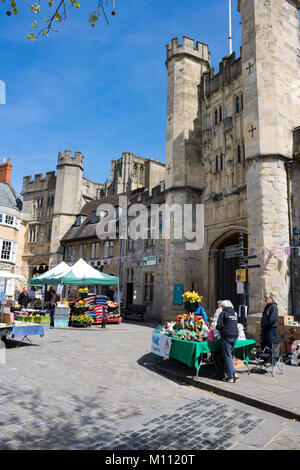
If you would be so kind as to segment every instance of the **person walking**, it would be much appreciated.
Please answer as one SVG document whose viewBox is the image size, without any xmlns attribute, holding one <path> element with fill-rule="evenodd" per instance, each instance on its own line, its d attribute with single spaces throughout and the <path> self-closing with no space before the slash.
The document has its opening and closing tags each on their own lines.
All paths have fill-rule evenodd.
<svg viewBox="0 0 300 470">
<path fill-rule="evenodd" d="M 56 293 L 56 292 L 52 286 L 49 290 L 50 294 L 51 292 L 50 309 L 50 326 L 54 326 L 54 315 L 56 303 L 57 298 Z"/>
<path fill-rule="evenodd" d="M 261 332 L 262 350 L 266 347 L 272 349 L 272 342 L 276 337 L 277 333 L 278 319 L 278 308 L 277 304 L 274 300 L 273 293 L 266 293 L 264 297 L 266 304 L 262 315 L 261 324 Z"/>
<path fill-rule="evenodd" d="M 217 328 L 220 333 L 221 339 L 221 348 L 222 354 L 224 361 L 224 367 L 227 374 L 227 382 L 232 383 L 237 381 L 239 377 L 236 373 L 233 362 L 232 355 L 235 344 L 239 334 L 238 331 L 238 319 L 232 304 L 229 300 L 223 300 L 221 303 L 222 311 L 219 315 L 217 323 Z"/>
</svg>

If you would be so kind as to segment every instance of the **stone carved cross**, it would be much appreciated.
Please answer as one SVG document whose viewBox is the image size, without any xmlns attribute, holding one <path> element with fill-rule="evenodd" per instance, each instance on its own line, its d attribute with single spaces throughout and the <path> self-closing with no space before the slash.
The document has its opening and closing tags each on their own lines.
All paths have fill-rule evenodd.
<svg viewBox="0 0 300 470">
<path fill-rule="evenodd" d="M 249 71 L 249 76 L 251 73 L 251 69 L 254 65 L 255 64 L 251 64 L 249 61 L 249 64 L 247 68 L 245 69 Z"/>
<path fill-rule="evenodd" d="M 254 133 L 255 129 L 256 130 L 255 126 L 254 128 L 252 123 L 251 129 L 248 131 L 250 133 L 251 131 L 251 136 L 253 139 Z"/>
</svg>

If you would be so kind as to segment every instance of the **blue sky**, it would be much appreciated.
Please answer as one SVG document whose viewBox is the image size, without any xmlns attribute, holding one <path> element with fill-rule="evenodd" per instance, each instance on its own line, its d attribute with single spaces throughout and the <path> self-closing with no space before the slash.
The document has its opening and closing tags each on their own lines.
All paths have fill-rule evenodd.
<svg viewBox="0 0 300 470">
<path fill-rule="evenodd" d="M 6 105 L 0 105 L 0 158 L 10 157 L 13 164 L 12 184 L 17 191 L 21 191 L 23 176 L 55 170 L 58 152 L 66 149 L 81 151 L 85 157 L 85 176 L 97 182 L 103 182 L 109 177 L 110 161 L 120 157 L 122 153 L 130 151 L 139 156 L 153 158 L 165 163 L 165 129 L 167 90 L 167 74 L 165 64 L 165 46 L 174 37 L 188 36 L 208 44 L 211 52 L 211 63 L 216 69 L 223 56 L 228 55 L 228 0 L 116 0 L 117 15 L 112 17 L 108 7 L 110 26 L 102 20 L 92 29 L 87 20 L 96 0 L 88 0 L 80 10 L 71 10 L 67 21 L 58 27 L 59 32 L 33 42 L 25 38 L 31 30 L 30 24 L 35 18 L 22 7 L 18 16 L 7 17 L 5 4 L 0 3 L 0 52 L 1 56 L 0 79 L 6 82 Z M 232 0 L 233 24 L 233 48 L 239 57 L 240 45 L 240 16 L 236 9 L 237 0 Z"/>
</svg>

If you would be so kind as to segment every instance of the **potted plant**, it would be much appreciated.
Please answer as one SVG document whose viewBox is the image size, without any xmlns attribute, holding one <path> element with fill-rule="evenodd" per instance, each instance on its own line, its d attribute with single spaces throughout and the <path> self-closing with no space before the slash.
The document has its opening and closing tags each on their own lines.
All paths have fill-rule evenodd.
<svg viewBox="0 0 300 470">
<path fill-rule="evenodd" d="M 71 320 L 71 325 L 75 327 L 90 327 L 93 321 L 93 319 L 91 316 L 82 314 L 78 314 L 80 315 L 72 315 Z"/>
<path fill-rule="evenodd" d="M 85 313 L 89 306 L 88 303 L 83 300 L 79 300 L 75 305 L 75 309 L 76 315 L 83 314 Z"/>
</svg>

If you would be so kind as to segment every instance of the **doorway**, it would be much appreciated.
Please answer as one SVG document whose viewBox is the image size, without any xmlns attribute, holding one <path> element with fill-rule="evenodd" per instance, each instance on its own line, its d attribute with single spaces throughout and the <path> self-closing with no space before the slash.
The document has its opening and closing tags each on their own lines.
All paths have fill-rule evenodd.
<svg viewBox="0 0 300 470">
<path fill-rule="evenodd" d="M 126 288 L 126 306 L 134 304 L 133 303 L 133 283 L 129 282 L 131 283 L 127 283 Z"/>
<path fill-rule="evenodd" d="M 238 311 L 238 307 L 241 303 L 241 295 L 237 293 L 236 272 L 239 267 L 240 260 L 239 257 L 239 233 L 234 233 L 227 238 L 217 247 L 216 262 L 215 268 L 216 270 L 216 284 L 217 300 L 230 300 L 234 306 L 236 312 Z M 247 235 L 244 233 L 244 253 L 247 254 L 248 242 Z"/>
</svg>

